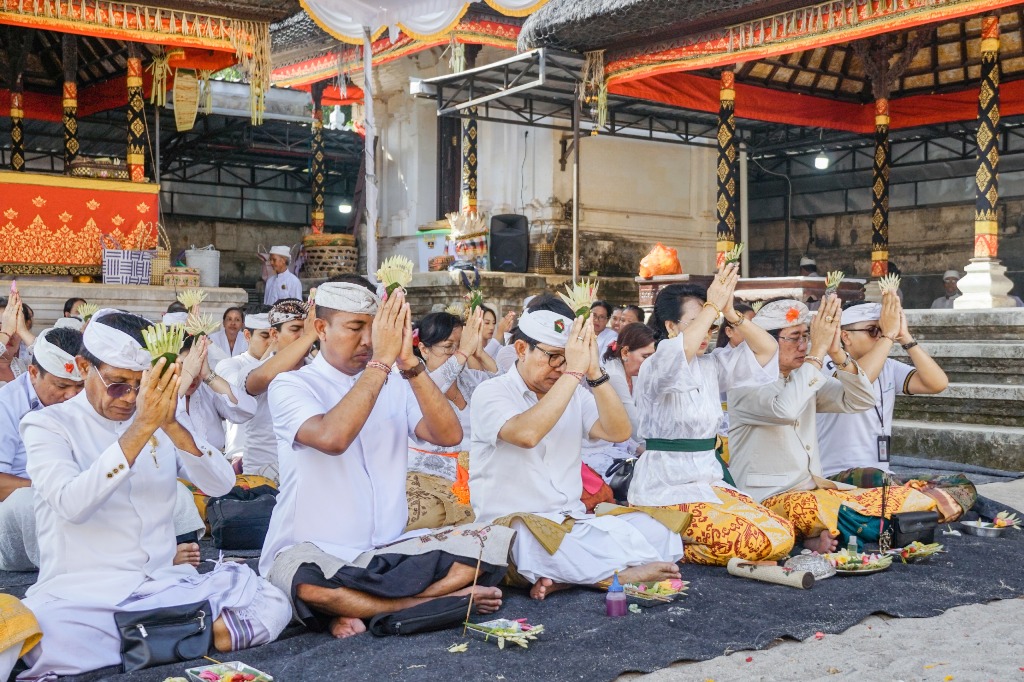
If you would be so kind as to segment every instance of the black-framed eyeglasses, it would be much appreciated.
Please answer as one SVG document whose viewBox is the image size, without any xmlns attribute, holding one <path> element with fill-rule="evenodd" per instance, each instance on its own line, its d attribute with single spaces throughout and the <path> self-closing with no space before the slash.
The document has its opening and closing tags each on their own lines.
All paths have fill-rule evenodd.
<svg viewBox="0 0 1024 682">
<path fill-rule="evenodd" d="M 872 326 L 865 328 L 850 329 L 846 329 L 843 331 L 852 332 L 860 332 L 869 334 L 870 337 L 874 339 L 880 338 L 882 335 L 882 331 L 880 327 L 876 326 Z"/>
<path fill-rule="evenodd" d="M 138 393 L 142 385 L 134 385 L 122 382 L 112 383 L 108 383 L 97 368 L 96 373 L 100 380 L 106 388 L 106 392 L 109 397 L 116 400 L 123 398 L 133 392 Z"/>
<path fill-rule="evenodd" d="M 566 361 L 566 358 L 564 354 L 553 353 L 545 350 L 537 346 L 533 347 L 544 354 L 548 357 L 548 365 L 553 369 L 558 369 L 565 365 Z"/>
</svg>

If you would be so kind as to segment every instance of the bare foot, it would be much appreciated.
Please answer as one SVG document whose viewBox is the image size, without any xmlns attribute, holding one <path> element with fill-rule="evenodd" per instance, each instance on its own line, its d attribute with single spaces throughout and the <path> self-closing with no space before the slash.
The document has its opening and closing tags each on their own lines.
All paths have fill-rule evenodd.
<svg viewBox="0 0 1024 682">
<path fill-rule="evenodd" d="M 537 600 L 543 600 L 548 596 L 560 590 L 567 589 L 573 585 L 562 583 L 557 583 L 548 578 L 539 578 L 530 590 L 530 597 Z"/>
<path fill-rule="evenodd" d="M 330 621 L 330 632 L 335 638 L 342 639 L 356 635 L 366 631 L 366 626 L 360 618 L 337 617 Z"/>
<path fill-rule="evenodd" d="M 499 588 L 495 587 L 478 586 L 473 587 L 469 587 L 453 592 L 450 596 L 464 596 L 473 595 L 473 607 L 476 612 L 482 614 L 488 614 L 498 611 L 502 603 L 502 594 Z"/>
<path fill-rule="evenodd" d="M 818 537 L 810 538 L 805 538 L 804 543 L 804 547 L 820 554 L 830 553 L 835 551 L 838 546 L 837 537 L 830 534 L 828 530 L 823 530 Z"/>
<path fill-rule="evenodd" d="M 178 565 L 189 564 L 197 568 L 201 561 L 200 546 L 195 543 L 183 543 L 176 546 L 176 553 L 173 561 L 173 565 Z"/>
<path fill-rule="evenodd" d="M 669 579 L 680 579 L 681 575 L 680 570 L 677 564 L 668 562 L 654 562 L 652 563 L 628 568 L 619 572 L 619 583 L 656 582 Z"/>
</svg>

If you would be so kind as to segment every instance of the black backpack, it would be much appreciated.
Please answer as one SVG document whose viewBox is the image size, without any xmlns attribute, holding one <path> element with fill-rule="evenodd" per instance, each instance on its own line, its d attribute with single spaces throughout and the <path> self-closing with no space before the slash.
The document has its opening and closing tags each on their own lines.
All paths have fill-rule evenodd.
<svg viewBox="0 0 1024 682">
<path fill-rule="evenodd" d="M 226 495 L 210 499 L 207 505 L 207 517 L 215 547 L 219 549 L 238 550 L 258 550 L 262 548 L 268 530 L 278 491 L 271 486 L 264 485 L 246 489 L 236 486 Z"/>
</svg>

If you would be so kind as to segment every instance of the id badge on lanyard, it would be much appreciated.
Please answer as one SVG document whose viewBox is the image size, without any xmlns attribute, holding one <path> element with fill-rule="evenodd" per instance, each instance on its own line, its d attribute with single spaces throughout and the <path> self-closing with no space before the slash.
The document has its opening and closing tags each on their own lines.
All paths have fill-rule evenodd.
<svg viewBox="0 0 1024 682">
<path fill-rule="evenodd" d="M 884 462 L 886 463 L 890 461 L 890 453 L 891 437 L 883 435 L 877 437 L 877 446 L 878 462 Z"/>
</svg>

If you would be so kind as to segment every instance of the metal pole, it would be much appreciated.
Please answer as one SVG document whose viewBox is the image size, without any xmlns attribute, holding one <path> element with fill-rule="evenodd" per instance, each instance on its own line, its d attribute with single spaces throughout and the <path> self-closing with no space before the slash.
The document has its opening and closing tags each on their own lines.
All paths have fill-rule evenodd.
<svg viewBox="0 0 1024 682">
<path fill-rule="evenodd" d="M 749 279 L 750 253 L 749 219 L 748 214 L 748 169 L 747 148 L 745 143 L 740 143 L 739 148 L 739 185 L 740 241 L 746 246 L 746 250 L 741 259 L 741 276 Z"/>
<path fill-rule="evenodd" d="M 574 283 L 579 280 L 579 226 L 580 196 L 579 175 L 580 137 L 579 84 L 577 84 L 573 107 L 572 123 L 573 127 L 573 170 L 572 243 L 572 278 Z"/>
</svg>

